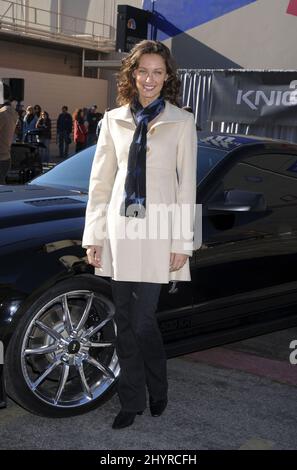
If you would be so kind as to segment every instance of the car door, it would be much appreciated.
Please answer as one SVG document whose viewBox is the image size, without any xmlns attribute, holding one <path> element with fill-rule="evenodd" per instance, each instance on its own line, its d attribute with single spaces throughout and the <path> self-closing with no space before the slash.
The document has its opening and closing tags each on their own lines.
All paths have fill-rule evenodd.
<svg viewBox="0 0 297 470">
<path fill-rule="evenodd" d="M 239 326 L 246 316 L 256 311 L 263 311 L 263 319 L 266 311 L 291 302 L 296 302 L 297 223 L 297 153 L 283 153 L 275 149 L 265 149 L 261 151 L 254 146 L 245 146 L 235 151 L 211 172 L 199 189 L 197 202 L 202 203 L 203 219 L 202 225 L 203 245 L 195 251 L 191 260 L 192 281 L 195 312 L 202 315 L 197 315 L 195 325 L 200 332 L 203 322 L 211 324 L 229 319 L 229 326 Z M 257 316 L 254 321 L 260 321 L 261 317 Z M 211 318 L 208 311 L 212 311 Z"/>
<path fill-rule="evenodd" d="M 193 285 L 191 282 L 185 282 L 181 281 L 177 282 L 173 281 L 162 286 L 159 303 L 158 311 L 176 310 L 180 317 L 182 312 L 192 314 L 192 309 L 194 296 Z M 227 137 L 227 143 L 225 140 L 219 139 L 219 143 L 213 138 L 208 137 L 205 139 L 199 139 L 197 154 L 197 187 L 199 182 L 221 161 L 225 158 L 228 153 L 228 146 L 234 138 Z M 200 206 L 196 214 L 196 221 L 200 216 Z M 199 235 L 195 237 L 201 239 L 201 230 L 199 225 Z M 190 266 L 192 262 L 190 258 Z"/>
<path fill-rule="evenodd" d="M 179 341 L 192 335 L 194 318 L 193 315 L 193 305 L 194 295 L 193 282 L 174 281 L 162 286 L 158 307 L 158 312 L 159 324 L 169 352 L 169 344 Z M 225 158 L 229 151 L 229 147 L 235 139 L 229 137 L 216 139 L 207 137 L 208 133 L 205 139 L 199 139 L 197 157 L 197 182 L 204 178 L 217 164 Z M 196 242 L 201 239 L 201 224 L 198 223 L 198 236 L 196 233 Z M 196 221 L 200 220 L 201 207 L 199 205 L 196 211 Z M 190 268 L 192 269 L 192 260 L 195 258 L 190 258 Z"/>
</svg>

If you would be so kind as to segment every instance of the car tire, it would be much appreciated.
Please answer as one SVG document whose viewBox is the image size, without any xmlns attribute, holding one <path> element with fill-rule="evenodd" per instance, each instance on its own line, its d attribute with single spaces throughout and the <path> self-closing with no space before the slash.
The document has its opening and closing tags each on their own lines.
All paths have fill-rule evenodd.
<svg viewBox="0 0 297 470">
<path fill-rule="evenodd" d="M 114 306 L 110 298 L 110 291 L 92 275 L 78 275 L 56 285 L 45 292 L 26 309 L 8 346 L 5 363 L 5 381 L 8 395 L 23 407 L 36 414 L 49 417 L 65 417 L 79 415 L 100 406 L 113 395 L 120 370 L 115 348 L 116 334 L 116 326 L 113 318 Z"/>
</svg>

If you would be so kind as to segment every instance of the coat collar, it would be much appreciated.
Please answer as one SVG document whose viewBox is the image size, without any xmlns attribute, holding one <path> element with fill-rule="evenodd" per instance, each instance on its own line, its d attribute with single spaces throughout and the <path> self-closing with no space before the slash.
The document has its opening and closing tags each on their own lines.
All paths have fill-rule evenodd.
<svg viewBox="0 0 297 470">
<path fill-rule="evenodd" d="M 167 100 L 165 100 L 165 107 L 163 112 L 158 119 L 152 126 L 153 127 L 166 123 L 170 123 L 174 122 L 185 121 L 186 120 L 185 111 L 173 105 Z M 114 109 L 108 113 L 109 119 L 113 119 L 125 123 L 129 123 L 134 128 L 136 127 L 132 115 L 130 108 L 128 104 Z"/>
</svg>

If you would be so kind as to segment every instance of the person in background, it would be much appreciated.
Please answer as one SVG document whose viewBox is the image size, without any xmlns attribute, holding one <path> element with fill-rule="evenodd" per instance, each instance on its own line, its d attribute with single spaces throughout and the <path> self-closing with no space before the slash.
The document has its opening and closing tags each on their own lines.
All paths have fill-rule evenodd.
<svg viewBox="0 0 297 470">
<path fill-rule="evenodd" d="M 89 109 L 85 107 L 83 107 L 82 110 L 82 115 L 84 123 L 85 126 L 87 130 L 89 125 L 87 117 L 88 117 Z"/>
<path fill-rule="evenodd" d="M 34 113 L 37 118 L 37 120 L 40 118 L 42 110 L 40 105 L 36 104 L 35 106 L 34 104 Z"/>
<path fill-rule="evenodd" d="M 71 142 L 71 138 L 70 136 L 72 132 L 73 123 L 71 115 L 68 111 L 68 107 L 63 105 L 62 111 L 58 117 L 57 124 L 57 135 L 59 146 L 59 155 L 60 159 L 68 158 L 69 149 L 69 145 Z"/>
<path fill-rule="evenodd" d="M 106 108 L 106 110 L 105 109 L 103 116 L 101 113 L 101 117 L 99 121 L 98 122 L 96 130 L 96 135 L 97 139 L 99 138 L 100 130 L 101 130 L 102 120 L 105 113 L 106 112 L 107 112 L 111 109 L 110 108 Z"/>
<path fill-rule="evenodd" d="M 36 114 L 34 114 L 34 110 L 32 106 L 30 105 L 26 107 L 26 112 L 24 117 L 23 126 L 23 141 L 28 141 L 27 131 L 32 131 L 36 129 L 36 125 L 38 118 Z"/>
<path fill-rule="evenodd" d="M 6 101 L 0 105 L 0 184 L 5 184 L 6 176 L 10 168 L 11 162 L 11 155 L 10 150 L 13 139 L 18 118 L 18 113 L 12 106 L 11 101 Z"/>
<path fill-rule="evenodd" d="M 84 117 L 84 113 L 83 109 L 76 109 L 74 113 L 73 112 L 74 130 L 74 141 L 76 145 L 75 149 L 76 153 L 86 148 L 87 142 L 87 134 L 88 132 L 85 123 Z"/>
<path fill-rule="evenodd" d="M 20 109 L 16 112 L 18 112 L 18 117 L 19 115 L 17 122 L 14 137 L 14 141 L 17 142 L 22 142 L 23 138 L 23 126 L 25 113 L 26 113 L 24 109 Z"/>
<path fill-rule="evenodd" d="M 183 109 L 193 114 L 194 114 L 192 107 L 188 106 L 183 106 L 183 108 L 181 109 Z"/>
<path fill-rule="evenodd" d="M 45 146 L 42 151 L 42 162 L 45 163 L 49 163 L 50 159 L 50 153 L 51 129 L 51 120 L 47 111 L 42 111 L 40 117 L 37 122 L 36 124 L 36 128 L 40 130 L 39 137 L 39 142 L 43 144 Z"/>
<path fill-rule="evenodd" d="M 98 122 L 102 119 L 103 115 L 102 113 L 97 111 L 97 106 L 95 105 L 93 106 L 96 106 L 96 113 L 95 113 L 97 117 L 97 120 Z"/>
<path fill-rule="evenodd" d="M 36 124 L 39 119 L 41 115 L 42 110 L 40 105 L 36 104 L 33 109 L 34 109 L 34 115 L 35 115 L 37 119 Z M 36 135 L 36 137 L 35 138 L 37 142 L 40 142 L 39 133 L 39 131 L 37 134 L 37 129 L 35 125 Z"/>
<path fill-rule="evenodd" d="M 96 131 L 98 123 L 101 118 L 99 117 L 100 115 L 97 111 L 97 107 L 98 106 L 94 105 L 89 109 L 88 115 L 87 113 L 88 130 L 87 143 L 87 147 L 91 146 L 95 144 L 96 144 L 97 138 Z"/>
<path fill-rule="evenodd" d="M 183 109 L 189 112 L 190 113 L 194 114 L 194 112 L 192 108 L 193 107 L 187 106 L 183 106 Z M 198 131 L 202 131 L 201 127 L 196 124 L 196 130 Z"/>
</svg>

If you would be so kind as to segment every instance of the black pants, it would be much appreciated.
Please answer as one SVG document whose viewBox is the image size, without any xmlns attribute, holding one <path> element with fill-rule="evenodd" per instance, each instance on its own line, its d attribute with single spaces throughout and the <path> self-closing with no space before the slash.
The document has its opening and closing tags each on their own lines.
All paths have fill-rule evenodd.
<svg viewBox="0 0 297 470">
<path fill-rule="evenodd" d="M 59 155 L 61 159 L 66 158 L 68 157 L 69 149 L 69 143 L 70 133 L 66 131 L 62 131 L 58 134 L 59 136 Z"/>
<path fill-rule="evenodd" d="M 119 281 L 111 280 L 112 290 L 115 307 L 115 321 L 117 329 L 116 349 L 121 369 L 120 377 L 118 383 L 118 393 L 122 410 L 134 412 L 146 409 L 146 386 L 151 397 L 155 400 L 166 398 L 168 386 L 167 377 L 167 359 L 162 338 L 155 313 L 158 303 L 161 288 L 161 284 L 155 283 Z"/>
<path fill-rule="evenodd" d="M 0 163 L 0 184 L 5 184 L 6 182 L 6 176 L 10 168 L 11 163 L 10 159 L 6 160 L 1 160 Z"/>
<path fill-rule="evenodd" d="M 82 143 L 80 142 L 76 142 L 75 152 L 77 153 L 85 149 L 86 147 L 86 142 Z"/>
</svg>

